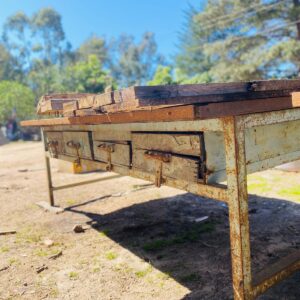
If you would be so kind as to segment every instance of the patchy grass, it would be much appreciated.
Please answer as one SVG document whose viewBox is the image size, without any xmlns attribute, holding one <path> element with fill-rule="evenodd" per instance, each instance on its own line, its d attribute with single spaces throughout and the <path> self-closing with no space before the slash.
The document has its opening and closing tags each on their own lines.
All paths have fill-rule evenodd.
<svg viewBox="0 0 300 300">
<path fill-rule="evenodd" d="M 300 185 L 292 187 L 288 188 L 285 188 L 278 191 L 278 194 L 281 196 L 286 197 L 290 197 L 297 201 L 300 201 Z"/>
<path fill-rule="evenodd" d="M 5 246 L 1 246 L 3 247 L 0 247 L 0 253 L 4 253 L 9 252 L 10 248 L 9 250 L 9 247 Z"/>
<path fill-rule="evenodd" d="M 148 274 L 152 272 L 152 266 L 148 266 L 146 269 L 138 271 L 135 272 L 135 274 L 138 278 L 142 278 L 146 276 Z"/>
<path fill-rule="evenodd" d="M 100 232 L 99 233 L 100 237 L 107 237 L 107 236 L 109 232 L 109 231 L 110 230 L 106 229 Z"/>
<path fill-rule="evenodd" d="M 36 250 L 35 250 L 34 254 L 37 256 L 42 257 L 44 257 L 57 254 L 62 250 L 54 248 L 50 249 L 44 249 L 40 248 Z"/>
<path fill-rule="evenodd" d="M 111 252 L 107 252 L 105 255 L 106 259 L 111 260 L 113 260 L 117 258 L 118 256 L 115 252 L 109 251 Z"/>
<path fill-rule="evenodd" d="M 195 242 L 199 239 L 201 234 L 207 232 L 212 232 L 215 228 L 215 224 L 211 222 L 205 222 L 205 223 L 193 225 L 190 229 L 185 232 L 180 233 L 169 239 L 158 239 L 144 244 L 143 249 L 146 251 L 156 251 L 178 244 L 183 244 L 189 242 Z"/>
<path fill-rule="evenodd" d="M 76 204 L 77 202 L 76 201 L 72 199 L 68 199 L 66 202 L 67 204 L 71 206 Z"/>
<path fill-rule="evenodd" d="M 10 258 L 8 262 L 9 262 L 10 265 L 19 265 L 20 264 L 20 260 L 16 258 Z"/>
<path fill-rule="evenodd" d="M 19 243 L 36 243 L 40 242 L 43 236 L 43 232 L 38 230 L 35 228 L 29 226 L 20 230 L 16 235 L 16 242 Z"/>
<path fill-rule="evenodd" d="M 68 277 L 72 280 L 77 280 L 79 276 L 80 275 L 76 272 L 74 271 L 70 271 L 72 272 L 69 272 Z"/>
<path fill-rule="evenodd" d="M 94 267 L 92 270 L 93 273 L 96 273 L 100 272 L 101 268 L 99 267 Z"/>
<path fill-rule="evenodd" d="M 247 188 L 248 190 L 248 192 L 256 194 L 256 193 L 261 194 L 267 193 L 268 192 L 272 189 L 269 182 L 264 178 L 260 176 L 249 176 Z"/>
</svg>

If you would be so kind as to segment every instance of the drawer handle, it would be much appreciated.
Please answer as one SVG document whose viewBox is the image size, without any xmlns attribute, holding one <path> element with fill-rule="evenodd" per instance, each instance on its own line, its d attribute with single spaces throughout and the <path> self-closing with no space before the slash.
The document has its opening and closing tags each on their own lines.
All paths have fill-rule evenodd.
<svg viewBox="0 0 300 300">
<path fill-rule="evenodd" d="M 77 150 L 81 148 L 81 146 L 79 142 L 77 143 L 76 143 L 73 141 L 69 141 L 65 144 L 69 147 Z"/>
<path fill-rule="evenodd" d="M 77 167 L 81 167 L 81 162 L 80 157 L 79 150 L 81 147 L 81 145 L 78 141 L 77 143 L 73 141 L 69 141 L 65 144 L 69 147 L 76 150 L 77 159 L 75 161 L 75 165 L 76 163 Z"/>
<path fill-rule="evenodd" d="M 58 156 L 58 141 L 55 141 L 51 140 L 53 141 L 48 141 L 48 143 L 47 144 L 51 151 L 52 153 L 53 151 L 53 155 L 56 159 Z"/>
<path fill-rule="evenodd" d="M 149 150 L 144 153 L 144 157 L 147 159 L 151 159 L 156 161 L 155 180 L 155 185 L 156 187 L 160 187 L 162 183 L 163 179 L 162 177 L 163 163 L 167 163 L 171 161 L 171 154 L 158 151 Z"/>
<path fill-rule="evenodd" d="M 114 144 L 108 144 L 102 143 L 104 144 L 99 144 L 97 147 L 102 149 L 103 150 L 111 153 L 114 152 Z"/>
<path fill-rule="evenodd" d="M 152 159 L 167 163 L 171 161 L 171 154 L 167 153 L 165 153 L 158 151 L 149 150 L 144 153 L 144 157 L 147 159 Z"/>
<path fill-rule="evenodd" d="M 107 161 L 106 170 L 108 171 L 112 171 L 112 160 L 111 153 L 115 152 L 114 151 L 114 144 L 106 143 L 101 143 L 103 144 L 99 144 L 97 147 L 107 152 Z"/>
</svg>

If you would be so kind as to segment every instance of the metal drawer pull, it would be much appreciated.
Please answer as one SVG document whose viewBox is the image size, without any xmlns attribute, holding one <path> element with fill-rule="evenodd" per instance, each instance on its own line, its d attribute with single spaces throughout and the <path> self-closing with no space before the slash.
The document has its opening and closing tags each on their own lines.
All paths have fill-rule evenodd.
<svg viewBox="0 0 300 300">
<path fill-rule="evenodd" d="M 81 148 L 81 146 L 79 142 L 77 143 L 76 143 L 73 141 L 69 141 L 65 144 L 69 147 L 77 150 L 80 148 Z"/>
<path fill-rule="evenodd" d="M 147 159 L 151 159 L 156 161 L 155 181 L 155 185 L 156 187 L 160 187 L 162 183 L 163 178 L 162 177 L 162 173 L 163 163 L 167 163 L 171 161 L 171 159 L 172 155 L 168 153 L 165 153 L 158 151 L 149 150 L 144 153 L 144 157 Z"/>
<path fill-rule="evenodd" d="M 65 144 L 69 147 L 76 150 L 77 158 L 75 161 L 75 162 L 77 165 L 77 167 L 80 167 L 81 165 L 79 150 L 81 147 L 81 145 L 78 141 L 77 143 L 73 141 L 69 141 Z"/>
<path fill-rule="evenodd" d="M 48 143 L 47 144 L 50 150 L 50 152 L 54 153 L 53 154 L 53 157 L 57 158 L 58 156 L 58 141 L 48 141 Z"/>
<path fill-rule="evenodd" d="M 107 152 L 107 163 L 106 170 L 108 171 L 112 171 L 112 162 L 111 153 L 115 152 L 114 151 L 114 144 L 108 143 L 101 143 L 103 144 L 99 144 L 97 147 Z"/>
<path fill-rule="evenodd" d="M 102 150 L 109 152 L 114 152 L 114 144 L 108 144 L 102 143 L 104 144 L 100 144 L 96 147 L 103 149 Z"/>
</svg>

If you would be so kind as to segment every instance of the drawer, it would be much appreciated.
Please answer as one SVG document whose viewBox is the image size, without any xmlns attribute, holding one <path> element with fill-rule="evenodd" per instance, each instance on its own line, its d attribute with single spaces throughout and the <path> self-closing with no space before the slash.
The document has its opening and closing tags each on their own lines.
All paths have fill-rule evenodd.
<svg viewBox="0 0 300 300">
<path fill-rule="evenodd" d="M 173 153 L 178 154 L 196 156 L 201 156 L 203 153 L 203 133 L 200 132 L 196 134 L 176 133 L 132 133 L 132 144 L 135 149 L 141 149 L 154 150 Z"/>
<path fill-rule="evenodd" d="M 190 182 L 204 181 L 205 176 L 205 153 L 203 136 L 201 132 L 196 134 L 180 133 L 148 133 L 132 133 L 132 152 L 133 150 L 132 165 L 133 169 L 135 169 L 155 174 L 156 181 L 156 185 L 160 187 L 160 183 L 164 181 L 164 178 L 169 178 L 178 179 Z"/>
<path fill-rule="evenodd" d="M 114 165 L 129 166 L 131 165 L 131 146 L 129 142 L 123 142 L 117 141 L 119 142 L 97 141 L 93 141 L 94 159 Z"/>
<path fill-rule="evenodd" d="M 52 131 L 54 132 L 45 132 L 45 142 L 46 148 L 49 152 L 51 156 L 52 157 L 57 158 L 59 154 L 63 154 L 64 152 L 64 148 L 63 137 L 62 132 L 56 131 L 58 132 Z"/>
<path fill-rule="evenodd" d="M 89 159 L 93 159 L 93 156 L 91 144 L 92 143 L 91 132 L 69 131 L 63 132 L 64 153 L 67 155 L 83 158 Z"/>
<path fill-rule="evenodd" d="M 150 150 L 151 151 L 133 149 L 133 168 L 150 173 L 156 174 L 159 173 L 162 178 L 166 177 L 175 179 L 179 179 L 192 182 L 197 182 L 200 178 L 200 159 L 195 157 L 182 156 L 165 152 L 156 151 Z"/>
</svg>

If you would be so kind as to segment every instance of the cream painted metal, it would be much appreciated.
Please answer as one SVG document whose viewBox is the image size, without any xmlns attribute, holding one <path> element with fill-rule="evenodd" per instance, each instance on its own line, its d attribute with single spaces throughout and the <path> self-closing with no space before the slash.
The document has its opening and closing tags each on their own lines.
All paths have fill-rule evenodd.
<svg viewBox="0 0 300 300">
<path fill-rule="evenodd" d="M 252 277 L 251 266 L 250 245 L 248 211 L 247 174 L 266 169 L 295 160 L 300 159 L 300 108 L 294 109 L 205 120 L 166 122 L 116 124 L 47 126 L 42 128 L 44 132 L 55 131 L 91 131 L 93 140 L 110 141 L 132 141 L 132 132 L 203 132 L 206 155 L 207 176 L 203 182 L 192 182 L 171 178 L 165 178 L 163 184 L 171 186 L 227 203 L 229 208 L 230 232 L 234 299 L 253 299 L 270 287 L 300 268 L 300 251 L 271 268 L 269 273 L 265 271 Z M 147 173 L 143 171 L 116 165 L 110 169 L 116 173 L 136 177 L 151 181 L 156 181 L 155 174 Z M 49 189 L 50 203 L 54 205 L 53 191 L 65 187 L 56 188 L 52 186 L 49 158 L 46 154 L 47 170 L 49 182 Z M 102 170 L 106 170 L 107 166 L 106 162 L 93 161 L 94 166 Z M 73 161 L 77 158 L 63 155 L 57 155 L 58 159 Z M 226 180 L 226 186 L 218 184 Z M 71 187 L 77 184 L 66 186 Z"/>
</svg>

